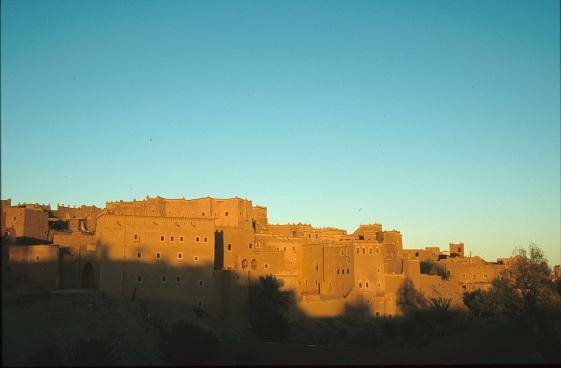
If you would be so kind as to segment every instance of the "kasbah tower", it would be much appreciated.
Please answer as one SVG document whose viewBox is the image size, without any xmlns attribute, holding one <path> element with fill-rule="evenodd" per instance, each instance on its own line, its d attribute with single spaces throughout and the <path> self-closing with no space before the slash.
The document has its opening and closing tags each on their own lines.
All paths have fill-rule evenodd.
<svg viewBox="0 0 561 368">
<path fill-rule="evenodd" d="M 398 292 L 407 278 L 426 296 L 450 298 L 454 304 L 461 305 L 463 292 L 490 287 L 491 283 L 508 264 L 509 259 L 488 262 L 478 257 L 465 257 L 463 243 L 449 243 L 449 249 L 442 251 L 438 246 L 429 246 L 423 249 L 403 249 L 402 234 L 396 230 L 386 230 L 378 223 L 361 225 L 351 234 L 336 228 L 316 228 L 308 224 L 269 224 L 266 207 L 255 205 L 250 200 L 238 198 L 220 199 L 208 197 L 196 199 L 167 199 L 158 196 L 142 200 L 107 202 L 106 207 L 58 205 L 56 210 L 41 204 L 12 204 L 10 199 L 1 202 L 2 264 L 2 282 L 11 285 L 33 281 L 48 290 L 59 289 L 95 288 L 108 297 L 135 300 L 171 302 L 199 307 L 228 319 L 242 316 L 249 285 L 258 281 L 259 276 L 272 275 L 282 281 L 284 289 L 292 291 L 299 308 L 310 316 L 335 316 L 343 313 L 348 306 L 361 306 L 376 316 L 392 316 L 401 314 L 397 301 Z M 446 277 L 420 273 L 420 261 L 432 260 L 446 271 Z"/>
</svg>

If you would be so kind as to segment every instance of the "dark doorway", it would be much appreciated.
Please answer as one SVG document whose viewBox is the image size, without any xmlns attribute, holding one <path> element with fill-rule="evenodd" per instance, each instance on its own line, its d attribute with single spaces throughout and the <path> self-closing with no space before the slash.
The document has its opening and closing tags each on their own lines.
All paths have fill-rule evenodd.
<svg viewBox="0 0 561 368">
<path fill-rule="evenodd" d="M 215 231 L 214 257 L 214 268 L 215 270 L 219 270 L 224 268 L 224 236 L 223 231 Z"/>
<path fill-rule="evenodd" d="M 84 267 L 82 272 L 81 287 L 82 288 L 90 289 L 95 288 L 95 284 L 94 271 L 93 267 L 91 263 L 87 263 Z"/>
</svg>

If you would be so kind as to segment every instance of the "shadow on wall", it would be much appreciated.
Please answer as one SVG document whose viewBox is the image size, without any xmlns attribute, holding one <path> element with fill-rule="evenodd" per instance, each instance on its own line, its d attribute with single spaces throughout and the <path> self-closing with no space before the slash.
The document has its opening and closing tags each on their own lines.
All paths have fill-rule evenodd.
<svg viewBox="0 0 561 368">
<path fill-rule="evenodd" d="M 87 263 L 81 268 L 79 284 L 83 288 L 97 288 L 107 297 L 128 300 L 174 303 L 191 306 L 202 314 L 210 314 L 224 319 L 235 325 L 251 325 L 254 338 L 263 341 L 287 342 L 291 341 L 325 345 L 336 344 L 346 341 L 350 344 L 371 347 L 380 345 L 384 335 L 372 335 L 373 330 L 384 331 L 382 327 L 389 319 L 393 324 L 387 328 L 390 334 L 397 329 L 394 325 L 399 318 L 389 318 L 373 315 L 370 305 L 360 299 L 355 303 L 346 303 L 340 314 L 334 317 L 310 317 L 299 307 L 294 290 L 283 290 L 281 281 L 269 275 L 249 270 L 242 273 L 228 270 L 214 270 L 215 263 L 166 257 L 177 252 L 151 257 L 144 256 L 131 260 L 112 260 L 102 255 L 98 264 Z M 428 304 L 407 278 L 399 290 L 399 302 L 404 311 L 422 309 Z M 20 282 L 12 277 L 14 283 Z"/>
<path fill-rule="evenodd" d="M 269 285 L 261 285 L 260 277 L 266 277 L 268 273 L 256 271 L 249 267 L 246 271 L 217 269 L 216 260 L 204 262 L 182 257 L 174 249 L 167 252 L 140 255 L 134 259 L 122 260 L 109 259 L 102 251 L 98 262 L 87 261 L 83 264 L 76 263 L 76 272 L 66 273 L 65 266 L 60 264 L 62 260 L 46 262 L 19 262 L 14 259 L 2 257 L 3 262 L 9 262 L 3 268 L 4 284 L 16 284 L 29 281 L 41 283 L 46 290 L 62 288 L 66 285 L 76 285 L 85 289 L 98 289 L 107 296 L 122 299 L 168 302 L 199 306 L 219 315 L 236 318 L 247 316 L 249 292 L 252 286 L 258 285 L 265 286 L 270 294 L 274 295 L 271 290 L 275 288 L 290 292 L 287 315 L 297 319 L 307 314 L 297 307 L 295 290 L 283 289 L 282 282 L 276 284 L 268 279 Z M 338 316 L 374 316 L 371 308 L 362 298 L 341 300 L 342 309 Z M 423 307 L 421 298 L 416 299 L 414 286 L 409 279 L 405 279 L 399 293 L 402 297 L 403 313 L 410 306 Z M 131 259 L 137 254 L 133 251 Z M 65 248 L 59 250 L 64 253 Z"/>
<path fill-rule="evenodd" d="M 237 274 L 230 271 L 214 270 L 213 262 L 196 265 L 188 264 L 178 265 L 161 258 L 156 262 L 146 262 L 102 260 L 99 266 L 101 271 L 97 273 L 92 263 L 83 266 L 81 283 L 86 287 L 98 287 L 105 296 L 128 300 L 168 302 L 192 306 L 197 315 L 202 318 L 207 314 L 214 314 L 232 322 L 229 326 L 247 325 L 251 326 L 251 335 L 244 338 L 276 342 L 293 342 L 310 345 L 339 346 L 374 348 L 409 348 L 427 345 L 435 338 L 466 332 L 473 321 L 465 314 L 450 309 L 445 304 L 439 310 L 431 305 L 407 278 L 402 284 L 398 293 L 398 302 L 405 312 L 404 316 L 391 318 L 373 316 L 368 303 L 347 304 L 341 314 L 335 317 L 316 318 L 307 316 L 297 305 L 294 290 L 283 290 L 280 281 L 272 276 L 252 274 L 250 270 L 245 274 Z M 245 358 L 247 364 L 257 363 L 255 356 L 250 354 Z M 260 363 L 270 362 L 270 356 L 261 355 Z M 297 364 L 297 355 L 286 363 Z"/>
<path fill-rule="evenodd" d="M 96 279 L 93 265 L 92 264 L 88 262 L 83 268 L 81 272 L 81 283 L 80 281 L 81 288 L 86 289 L 94 289 L 96 288 L 96 284 L 95 279 Z"/>
<path fill-rule="evenodd" d="M 45 253 L 32 253 L 22 252 L 21 249 L 27 246 L 18 246 L 18 250 L 11 254 L 8 246 L 2 250 L 2 286 L 8 289 L 13 288 L 22 289 L 26 285 L 33 285 L 42 290 L 68 289 L 78 287 L 86 289 L 96 289 L 98 284 L 97 264 L 94 262 L 87 262 L 83 265 L 78 262 L 72 262 L 72 268 L 69 273 L 68 264 L 62 261 L 65 248 L 59 249 L 54 248 L 55 252 L 60 252 L 57 257 L 53 252 Z M 77 285 L 73 287 L 65 287 L 65 281 L 70 278 L 74 279 L 71 285 Z"/>
</svg>

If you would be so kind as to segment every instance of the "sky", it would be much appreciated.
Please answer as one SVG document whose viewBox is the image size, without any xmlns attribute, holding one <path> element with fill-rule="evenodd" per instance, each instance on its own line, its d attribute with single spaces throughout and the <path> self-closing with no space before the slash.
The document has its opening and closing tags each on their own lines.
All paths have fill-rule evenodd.
<svg viewBox="0 0 561 368">
<path fill-rule="evenodd" d="M 551 264 L 561 264 L 560 193 L 560 10 L 558 1 L 453 1 L 121 1 L 48 1 L 3 0 L 1 12 L 1 197 L 23 202 L 105 205 L 105 201 L 138 199 L 159 195 L 167 198 L 242 197 L 267 207 L 270 223 L 302 222 L 354 231 L 360 224 L 376 222 L 401 231 L 406 249 L 436 245 L 447 250 L 449 242 L 463 241 L 467 251 L 491 261 L 511 255 L 515 247 L 527 247 L 532 241 L 542 248 Z"/>
</svg>

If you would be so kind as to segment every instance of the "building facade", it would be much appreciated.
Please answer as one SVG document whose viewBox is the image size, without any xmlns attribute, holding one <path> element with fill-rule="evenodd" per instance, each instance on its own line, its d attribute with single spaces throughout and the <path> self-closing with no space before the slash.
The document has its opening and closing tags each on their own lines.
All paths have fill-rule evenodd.
<svg viewBox="0 0 561 368">
<path fill-rule="evenodd" d="M 446 296 L 446 290 L 461 296 L 460 292 L 487 287 L 505 266 L 487 262 L 477 257 L 464 258 L 464 244 L 451 242 L 448 255 L 435 246 L 418 249 L 403 249 L 402 234 L 396 230 L 384 230 L 379 223 L 362 225 L 352 234 L 337 228 L 317 228 L 307 224 L 269 224 L 266 207 L 254 205 L 252 201 L 240 198 L 219 199 L 208 197 L 196 199 L 168 199 L 159 197 L 141 200 L 108 202 L 103 210 L 94 206 L 73 207 L 61 205 L 54 211 L 41 205 L 12 206 L 10 201 L 2 201 L 3 262 L 8 262 L 6 278 L 12 282 L 23 279 L 41 281 L 47 288 L 96 288 L 109 297 L 182 303 L 199 307 L 224 315 L 233 315 L 244 312 L 240 307 L 247 299 L 248 286 L 258 281 L 259 276 L 272 275 L 283 281 L 283 289 L 292 291 L 300 309 L 310 316 L 334 316 L 342 313 L 350 306 L 360 305 L 373 315 L 388 316 L 399 314 L 399 292 L 405 280 L 409 279 L 428 296 Z M 421 275 L 419 263 L 424 260 L 437 262 L 448 271 L 449 279 L 444 280 L 437 276 Z M 23 239 L 33 239 L 44 244 L 16 245 Z"/>
</svg>

